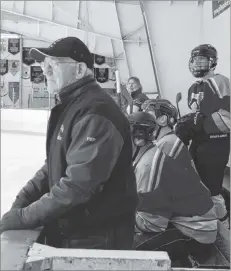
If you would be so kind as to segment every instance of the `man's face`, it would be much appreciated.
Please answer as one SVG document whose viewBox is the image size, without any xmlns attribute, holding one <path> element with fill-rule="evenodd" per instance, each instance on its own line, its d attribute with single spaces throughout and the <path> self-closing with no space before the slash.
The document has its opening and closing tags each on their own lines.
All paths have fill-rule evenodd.
<svg viewBox="0 0 231 271">
<path fill-rule="evenodd" d="M 140 85 L 135 81 L 137 80 L 131 79 L 128 81 L 127 88 L 128 92 L 131 93 L 138 90 L 140 87 Z"/>
<path fill-rule="evenodd" d="M 78 63 L 73 60 L 69 58 L 66 58 L 46 57 L 44 61 L 41 65 L 43 72 L 47 79 L 47 88 L 50 93 L 53 93 L 58 92 L 63 88 L 75 82 L 76 80 L 76 72 Z"/>
</svg>

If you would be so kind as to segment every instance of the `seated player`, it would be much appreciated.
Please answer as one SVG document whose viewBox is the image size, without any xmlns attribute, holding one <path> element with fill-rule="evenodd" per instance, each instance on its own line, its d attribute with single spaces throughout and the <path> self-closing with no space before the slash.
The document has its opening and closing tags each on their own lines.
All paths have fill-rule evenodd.
<svg viewBox="0 0 231 271">
<path fill-rule="evenodd" d="M 165 250 L 170 254 L 179 249 L 184 247 L 181 244 L 193 239 L 200 243 L 207 244 L 213 243 L 216 239 L 217 231 L 217 220 L 213 208 L 213 203 L 211 199 L 209 190 L 202 184 L 198 175 L 191 164 L 191 159 L 189 153 L 182 161 L 176 158 L 181 148 L 185 147 L 183 143 L 179 140 L 180 147 L 169 150 L 170 156 L 164 149 L 168 150 L 170 144 L 153 144 L 153 135 L 161 134 L 160 127 L 154 117 L 150 114 L 146 112 L 137 112 L 127 116 L 130 122 L 133 142 L 134 146 L 133 165 L 135 172 L 140 202 L 136 214 L 136 225 L 135 248 L 139 250 Z M 175 138 L 176 137 L 170 129 L 169 133 L 164 135 L 166 139 L 171 132 Z"/>
</svg>

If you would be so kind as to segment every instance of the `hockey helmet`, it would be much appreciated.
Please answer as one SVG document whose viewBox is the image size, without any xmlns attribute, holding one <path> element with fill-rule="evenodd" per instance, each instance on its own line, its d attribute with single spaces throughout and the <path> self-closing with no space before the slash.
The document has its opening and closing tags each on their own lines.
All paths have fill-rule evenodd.
<svg viewBox="0 0 231 271">
<path fill-rule="evenodd" d="M 217 64 L 217 51 L 212 45 L 208 44 L 203 44 L 194 48 L 191 52 L 191 56 L 189 62 L 189 69 L 193 76 L 197 78 L 201 78 L 205 76 L 210 70 L 215 69 L 215 68 Z"/>
<path fill-rule="evenodd" d="M 177 116 L 178 114 L 177 110 L 175 106 L 171 104 L 171 102 L 165 99 L 151 99 L 146 101 L 145 102 L 142 108 L 144 112 L 148 112 L 153 111 L 155 114 L 156 118 L 158 118 L 163 115 L 166 115 L 167 117 L 168 125 L 172 127 L 173 127 L 177 120 Z"/>
<path fill-rule="evenodd" d="M 152 141 L 153 137 L 153 133 L 156 127 L 156 122 L 155 118 L 151 114 L 144 112 L 136 112 L 127 116 L 131 126 L 132 135 L 134 139 L 134 137 L 145 140 L 145 142 Z"/>
</svg>

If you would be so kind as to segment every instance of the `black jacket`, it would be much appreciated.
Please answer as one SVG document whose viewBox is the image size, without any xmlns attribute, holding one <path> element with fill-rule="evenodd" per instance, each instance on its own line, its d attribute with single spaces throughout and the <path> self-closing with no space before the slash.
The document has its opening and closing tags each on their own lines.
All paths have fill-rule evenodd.
<svg viewBox="0 0 231 271">
<path fill-rule="evenodd" d="M 76 83 L 63 89 L 59 96 L 61 102 L 52 109 L 48 125 L 46 149 L 47 147 L 47 159 L 45 164 L 19 193 L 12 207 L 23 208 L 22 213 L 23 222 L 30 228 L 48 224 L 55 221 L 65 220 L 75 229 L 79 227 L 94 227 L 98 225 L 114 223 L 123 214 L 135 213 L 137 201 L 136 183 L 132 165 L 132 145 L 128 121 L 111 97 L 102 90 L 93 77 L 87 76 Z"/>
<path fill-rule="evenodd" d="M 131 93 L 131 94 L 133 101 L 133 105 L 137 106 L 139 111 L 142 111 L 142 105 L 145 101 L 149 99 L 146 94 L 142 93 L 142 91 L 140 90 L 138 90 Z"/>
</svg>

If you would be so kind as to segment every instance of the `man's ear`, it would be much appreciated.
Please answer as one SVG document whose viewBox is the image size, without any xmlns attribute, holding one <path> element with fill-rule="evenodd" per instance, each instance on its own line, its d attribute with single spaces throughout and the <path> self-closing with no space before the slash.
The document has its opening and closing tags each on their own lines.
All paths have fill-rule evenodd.
<svg viewBox="0 0 231 271">
<path fill-rule="evenodd" d="M 81 79 L 87 72 L 87 65 L 85 63 L 81 62 L 77 64 L 76 73 L 76 79 Z"/>
</svg>

